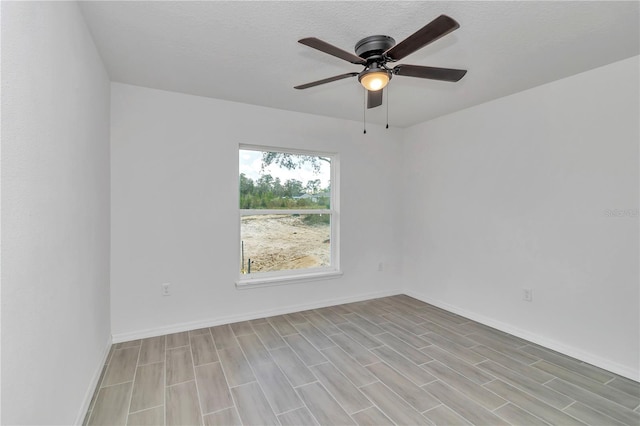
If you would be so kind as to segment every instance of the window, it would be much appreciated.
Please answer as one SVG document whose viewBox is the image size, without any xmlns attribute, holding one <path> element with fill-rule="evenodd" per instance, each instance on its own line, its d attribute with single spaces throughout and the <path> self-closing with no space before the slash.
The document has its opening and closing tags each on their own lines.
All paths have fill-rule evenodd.
<svg viewBox="0 0 640 426">
<path fill-rule="evenodd" d="M 339 219 L 337 204 L 338 182 L 337 177 L 338 159 L 335 154 L 281 150 L 261 147 L 241 146 L 239 150 L 239 201 L 240 223 L 239 286 L 262 284 L 278 284 L 292 281 L 316 279 L 339 275 L 338 237 Z"/>
</svg>

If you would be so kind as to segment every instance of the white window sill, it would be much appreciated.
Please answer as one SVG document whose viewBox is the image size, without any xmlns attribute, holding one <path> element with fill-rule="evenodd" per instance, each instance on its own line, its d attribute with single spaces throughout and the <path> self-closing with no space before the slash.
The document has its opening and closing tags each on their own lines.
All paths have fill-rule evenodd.
<svg viewBox="0 0 640 426">
<path fill-rule="evenodd" d="M 236 289 L 241 290 L 264 287 L 284 285 L 294 284 L 312 281 L 334 279 L 343 275 L 342 271 L 338 270 L 336 271 L 328 271 L 308 273 L 303 273 L 294 275 L 286 276 L 259 277 L 247 279 L 241 279 L 236 282 Z"/>
</svg>

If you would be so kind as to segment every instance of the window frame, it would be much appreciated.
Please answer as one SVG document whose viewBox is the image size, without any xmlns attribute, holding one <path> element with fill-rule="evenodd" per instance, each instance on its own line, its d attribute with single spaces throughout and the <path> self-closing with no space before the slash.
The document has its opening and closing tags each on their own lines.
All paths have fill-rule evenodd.
<svg viewBox="0 0 640 426">
<path fill-rule="evenodd" d="M 329 209 L 240 209 L 240 193 L 239 184 L 236 191 L 236 205 L 238 209 L 238 225 L 237 232 L 238 252 L 240 252 L 240 244 L 242 237 L 242 216 L 278 214 L 330 214 L 330 266 L 322 267 L 262 272 L 247 274 L 241 274 L 241 259 L 238 255 L 237 264 L 238 278 L 235 285 L 239 289 L 290 284 L 335 278 L 343 275 L 340 266 L 340 227 L 339 190 L 340 186 L 339 177 L 339 168 L 340 160 L 339 153 L 285 148 L 272 146 L 239 144 L 238 149 L 238 157 L 241 150 L 247 150 L 263 152 L 276 152 L 297 155 L 327 157 L 331 159 L 330 168 L 330 176 L 331 188 Z M 236 178 L 240 175 L 238 166 Z"/>
</svg>

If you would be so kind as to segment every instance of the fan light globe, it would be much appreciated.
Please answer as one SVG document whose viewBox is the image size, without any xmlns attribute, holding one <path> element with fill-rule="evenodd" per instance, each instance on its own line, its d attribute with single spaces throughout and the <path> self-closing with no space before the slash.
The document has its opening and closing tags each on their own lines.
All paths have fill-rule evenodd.
<svg viewBox="0 0 640 426">
<path fill-rule="evenodd" d="M 383 71 L 377 71 L 373 72 L 367 73 L 361 77 L 360 82 L 364 88 L 370 91 L 377 91 L 383 89 L 387 85 L 389 81 L 389 77 L 387 72 Z"/>
</svg>

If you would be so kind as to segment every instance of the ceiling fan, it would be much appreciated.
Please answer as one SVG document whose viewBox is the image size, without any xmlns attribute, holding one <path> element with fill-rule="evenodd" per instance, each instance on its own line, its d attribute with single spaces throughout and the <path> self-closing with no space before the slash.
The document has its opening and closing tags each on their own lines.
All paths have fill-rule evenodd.
<svg viewBox="0 0 640 426">
<path fill-rule="evenodd" d="M 388 64 L 398 61 L 455 30 L 460 27 L 457 21 L 445 15 L 441 15 L 396 45 L 394 38 L 384 35 L 373 35 L 360 40 L 355 46 L 355 55 L 314 37 L 300 39 L 299 43 L 352 63 L 365 66 L 364 70 L 360 72 L 351 72 L 296 86 L 295 89 L 304 89 L 347 78 L 358 76 L 359 81 L 367 91 L 367 108 L 373 108 L 382 105 L 383 90 L 393 75 L 431 79 L 452 82 L 457 82 L 466 74 L 466 70 L 400 64 L 390 68 Z"/>
</svg>

